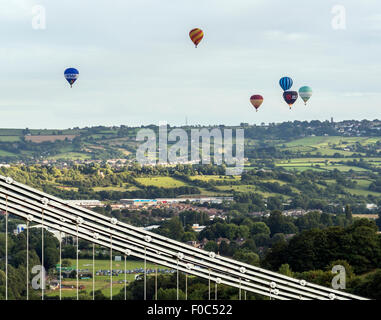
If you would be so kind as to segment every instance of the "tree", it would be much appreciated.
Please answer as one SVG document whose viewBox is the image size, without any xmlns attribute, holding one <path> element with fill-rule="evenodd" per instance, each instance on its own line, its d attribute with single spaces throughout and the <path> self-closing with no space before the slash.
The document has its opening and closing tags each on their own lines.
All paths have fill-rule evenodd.
<svg viewBox="0 0 381 320">
<path fill-rule="evenodd" d="M 166 289 L 160 288 L 157 293 L 158 299 L 159 300 L 176 300 L 177 298 L 177 289 L 173 288 L 170 288 Z M 179 300 L 185 300 L 185 293 L 181 290 L 179 290 Z"/>
<path fill-rule="evenodd" d="M 350 206 L 348 205 L 346 205 L 345 208 L 345 213 L 346 219 L 349 224 L 351 223 L 353 218 L 352 217 L 352 211 Z"/>
<path fill-rule="evenodd" d="M 256 234 L 253 238 L 257 247 L 261 247 L 268 246 L 270 239 L 270 238 L 269 234 L 259 233 L 261 234 Z"/>
<path fill-rule="evenodd" d="M 187 231 L 189 232 L 184 232 L 184 234 L 182 240 L 184 242 L 193 241 L 197 240 L 197 238 L 196 233 L 192 231 Z"/>
<path fill-rule="evenodd" d="M 378 227 L 380 231 L 381 229 L 381 211 L 378 215 L 378 219 L 376 219 L 376 224 Z"/>
<path fill-rule="evenodd" d="M 170 221 L 165 221 L 160 229 L 160 234 L 164 236 L 166 236 L 175 240 L 181 241 L 184 235 L 184 231 L 183 226 L 178 217 L 174 217 L 169 220 Z"/>
<path fill-rule="evenodd" d="M 255 222 L 252 226 L 250 231 L 252 235 L 263 234 L 271 235 L 270 234 L 271 232 L 269 227 L 263 222 Z"/>
<path fill-rule="evenodd" d="M 228 243 L 224 240 L 220 243 L 218 250 L 221 255 L 223 255 L 228 256 L 230 252 Z"/>
<path fill-rule="evenodd" d="M 271 212 L 268 221 L 268 226 L 270 227 L 271 233 L 272 235 L 276 233 L 293 234 L 297 233 L 297 228 L 292 221 L 287 217 L 283 216 L 281 212 L 276 210 L 276 211 Z"/>
<path fill-rule="evenodd" d="M 282 264 L 279 268 L 278 272 L 282 274 L 287 276 L 292 277 L 294 276 L 294 274 L 291 269 L 289 265 L 290 264 Z"/>
<path fill-rule="evenodd" d="M 216 252 L 216 254 L 218 250 L 218 246 L 216 242 L 214 241 L 208 241 L 204 247 L 204 250 L 209 251 Z"/>
<path fill-rule="evenodd" d="M 288 263 L 293 270 L 299 272 L 310 270 L 324 269 L 335 260 L 346 260 L 353 268 L 355 273 L 359 274 L 370 271 L 380 265 L 381 261 L 381 244 L 380 237 L 376 234 L 377 229 L 375 223 L 366 219 L 355 220 L 353 224 L 346 228 L 338 227 L 331 227 L 322 230 L 316 229 L 305 231 L 293 237 L 288 244 L 277 242 L 267 254 L 265 260 L 272 268 L 276 270 L 284 263 Z"/>
<path fill-rule="evenodd" d="M 260 261 L 259 257 L 256 253 L 245 250 L 237 250 L 233 256 L 234 259 L 242 262 L 250 264 L 255 266 L 259 266 Z"/>
<path fill-rule="evenodd" d="M 245 249 L 252 252 L 256 252 L 257 250 L 256 244 L 254 240 L 252 239 L 247 239 L 244 244 L 243 244 L 241 248 L 244 249 Z"/>
<path fill-rule="evenodd" d="M 65 259 L 63 260 L 62 261 L 62 267 L 64 268 L 71 267 L 71 263 L 70 260 Z"/>
<path fill-rule="evenodd" d="M 377 300 L 381 300 L 381 269 L 380 269 L 363 277 L 359 277 L 349 283 L 351 293 Z"/>
</svg>

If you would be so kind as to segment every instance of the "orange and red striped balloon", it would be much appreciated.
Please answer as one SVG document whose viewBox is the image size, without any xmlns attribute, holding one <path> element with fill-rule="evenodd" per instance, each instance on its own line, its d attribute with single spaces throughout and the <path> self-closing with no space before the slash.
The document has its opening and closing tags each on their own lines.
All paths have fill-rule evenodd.
<svg viewBox="0 0 381 320">
<path fill-rule="evenodd" d="M 195 28 L 190 31 L 189 35 L 192 41 L 195 45 L 196 49 L 199 43 L 200 43 L 204 36 L 204 34 L 202 30 L 198 28 Z"/>
<path fill-rule="evenodd" d="M 253 106 L 255 107 L 256 111 L 258 111 L 258 109 L 262 104 L 264 99 L 263 98 L 261 95 L 255 95 L 251 96 L 250 100 Z"/>
</svg>

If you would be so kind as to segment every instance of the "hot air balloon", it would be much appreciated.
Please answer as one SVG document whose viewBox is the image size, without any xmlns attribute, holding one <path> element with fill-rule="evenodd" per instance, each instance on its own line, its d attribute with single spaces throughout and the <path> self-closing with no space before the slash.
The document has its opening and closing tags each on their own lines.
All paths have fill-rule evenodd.
<svg viewBox="0 0 381 320">
<path fill-rule="evenodd" d="M 283 97 L 286 102 L 290 107 L 290 110 L 293 104 L 294 104 L 298 97 L 298 93 L 295 91 L 286 91 L 283 93 Z"/>
<path fill-rule="evenodd" d="M 261 95 L 255 95 L 251 96 L 250 100 L 251 104 L 255 107 L 257 113 L 259 107 L 262 105 L 264 99 L 263 98 Z"/>
<path fill-rule="evenodd" d="M 196 49 L 199 43 L 200 43 L 204 36 L 204 34 L 202 30 L 198 28 L 195 28 L 190 31 L 189 35 L 192 41 L 195 45 Z"/>
<path fill-rule="evenodd" d="M 309 86 L 304 86 L 299 89 L 299 95 L 303 100 L 306 106 L 307 101 L 309 100 L 312 95 L 313 91 L 312 90 Z"/>
<path fill-rule="evenodd" d="M 288 90 L 292 87 L 293 83 L 293 80 L 291 78 L 287 77 L 284 77 L 280 79 L 279 83 L 283 90 L 283 91 L 287 91 Z"/>
<path fill-rule="evenodd" d="M 69 68 L 65 70 L 64 74 L 65 78 L 69 83 L 71 87 L 78 78 L 79 76 L 79 71 L 77 69 L 73 68 Z"/>
</svg>

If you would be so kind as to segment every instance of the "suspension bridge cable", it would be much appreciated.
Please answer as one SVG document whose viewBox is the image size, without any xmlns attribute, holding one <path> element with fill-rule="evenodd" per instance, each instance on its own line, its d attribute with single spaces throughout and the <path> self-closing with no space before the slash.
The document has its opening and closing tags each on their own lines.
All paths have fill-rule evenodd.
<svg viewBox="0 0 381 320">
<path fill-rule="evenodd" d="M 157 300 L 157 286 L 158 282 L 157 284 L 158 272 L 158 266 L 156 265 L 155 280 L 155 300 Z"/>
<path fill-rule="evenodd" d="M 113 272 L 112 267 L 113 269 L 112 262 L 112 234 L 110 237 L 110 300 L 112 300 L 113 290 L 112 291 L 113 287 Z"/>
<path fill-rule="evenodd" d="M 60 285 L 59 292 L 59 297 L 61 301 L 62 299 L 62 236 L 63 234 L 61 230 L 60 231 L 59 248 L 60 263 L 59 278 L 59 287 Z"/>
<path fill-rule="evenodd" d="M 92 280 L 93 296 L 93 300 L 95 300 L 95 243 L 93 243 L 92 256 L 93 264 L 92 262 L 93 266 L 93 275 Z"/>
<path fill-rule="evenodd" d="M 127 289 L 126 291 L 127 287 L 127 264 L 126 259 L 127 261 L 127 255 L 125 255 L 124 258 L 124 285 L 125 283 L 124 288 L 124 292 L 125 300 L 127 300 Z"/>
<path fill-rule="evenodd" d="M 26 224 L 26 261 L 26 288 L 27 300 L 29 300 L 29 222 L 27 219 Z"/>
<path fill-rule="evenodd" d="M 144 263 L 144 300 L 146 300 L 146 247 L 144 247 L 145 252 Z"/>
<path fill-rule="evenodd" d="M 210 268 L 208 269 L 209 273 L 208 282 L 208 288 L 209 286 L 208 291 L 208 300 L 211 300 L 211 285 L 210 272 Z"/>
<path fill-rule="evenodd" d="M 177 258 L 177 300 L 179 300 L 179 275 L 178 264 L 179 262 Z"/>
<path fill-rule="evenodd" d="M 5 223 L 5 283 L 6 281 L 5 290 L 5 297 L 7 301 L 8 299 L 8 195 L 6 195 L 6 204 Z"/>
<path fill-rule="evenodd" d="M 186 272 L 185 277 L 185 300 L 187 300 L 187 287 L 188 275 Z"/>
<path fill-rule="evenodd" d="M 44 259 L 44 209 L 42 209 L 41 214 L 41 254 L 42 271 L 41 286 L 41 290 L 42 296 L 41 294 L 41 299 L 44 300 L 44 292 L 45 278 Z"/>
<path fill-rule="evenodd" d="M 77 222 L 76 229 L 76 270 L 76 283 L 77 283 L 76 287 L 77 300 L 79 300 L 79 257 L 78 259 L 79 251 L 79 245 L 78 224 Z"/>
<path fill-rule="evenodd" d="M 239 300 L 241 300 L 241 278 L 239 278 Z"/>
</svg>

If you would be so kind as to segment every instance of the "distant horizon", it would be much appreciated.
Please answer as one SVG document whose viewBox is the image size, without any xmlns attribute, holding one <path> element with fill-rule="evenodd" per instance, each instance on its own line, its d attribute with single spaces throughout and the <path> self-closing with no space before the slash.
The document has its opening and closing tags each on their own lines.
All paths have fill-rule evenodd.
<svg viewBox="0 0 381 320">
<path fill-rule="evenodd" d="M 24 129 L 33 130 L 72 130 L 75 128 L 84 129 L 82 128 L 103 127 L 118 127 L 125 126 L 131 128 L 137 128 L 142 126 L 146 127 L 147 126 L 152 126 L 150 125 L 159 126 L 159 121 L 157 124 L 153 123 L 134 125 L 123 124 L 113 125 L 98 124 L 94 125 L 76 126 L 63 128 L 53 127 L 49 128 L 35 127 L 34 128 L 30 127 L 0 127 L 0 129 L 19 130 L 26 130 Z M 196 124 L 192 123 L 176 125 L 175 124 L 167 123 L 170 127 L 198 126 L 201 125 L 201 126 L 208 127 L 224 125 L 229 127 L 240 126 L 241 123 L 245 123 L 249 125 L 261 125 L 262 123 L 267 124 L 271 124 L 273 123 L 278 124 L 298 121 L 299 122 L 306 122 L 317 121 L 324 122 L 326 121 L 331 122 L 331 118 L 327 119 L 323 119 L 301 120 L 291 120 L 276 122 L 268 122 L 252 123 L 243 121 L 238 124 L 226 124 L 222 123 L 208 124 Z M 376 118 L 374 119 L 368 119 L 364 118 L 362 119 L 349 119 L 337 120 L 333 119 L 333 122 L 336 123 L 350 121 L 359 121 L 357 122 L 366 121 L 381 121 L 381 119 Z"/>
</svg>

